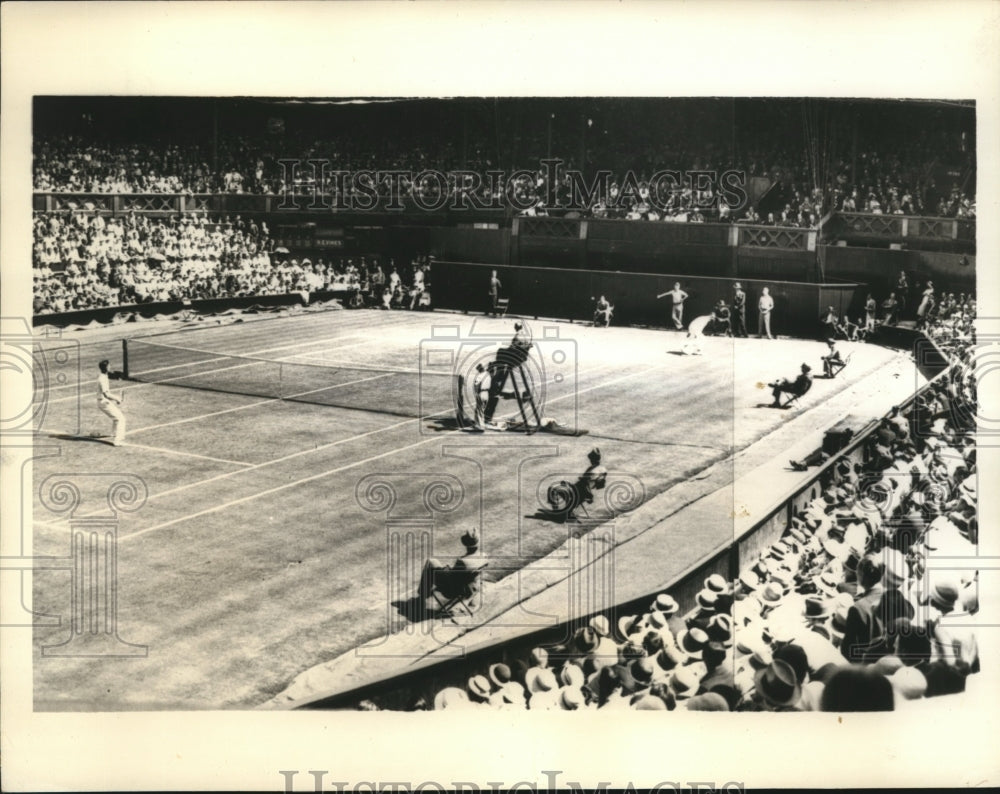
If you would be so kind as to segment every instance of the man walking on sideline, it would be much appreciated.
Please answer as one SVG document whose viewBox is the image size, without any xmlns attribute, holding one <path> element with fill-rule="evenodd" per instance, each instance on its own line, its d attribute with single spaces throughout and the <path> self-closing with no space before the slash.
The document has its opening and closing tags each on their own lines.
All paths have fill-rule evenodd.
<svg viewBox="0 0 1000 794">
<path fill-rule="evenodd" d="M 124 438 L 126 430 L 126 419 L 120 408 L 122 397 L 117 397 L 111 392 L 108 371 L 110 361 L 106 359 L 99 362 L 98 391 L 98 408 L 113 420 L 112 441 L 112 446 L 121 446 L 124 442 Z"/>
<path fill-rule="evenodd" d="M 764 287 L 758 305 L 758 338 L 763 338 L 766 332 L 767 339 L 773 339 L 770 322 L 771 320 L 771 313 L 774 307 L 774 299 L 770 296 L 768 287 Z"/>
<path fill-rule="evenodd" d="M 746 294 L 742 288 L 741 283 L 737 282 L 734 286 L 733 315 L 734 324 L 733 331 L 734 336 L 746 338 L 748 334 L 746 326 Z"/>
<path fill-rule="evenodd" d="M 687 293 L 682 290 L 679 281 L 673 285 L 673 290 L 656 295 L 657 299 L 670 295 L 672 302 L 672 320 L 676 330 L 683 330 L 683 305 L 685 300 L 689 297 Z"/>
</svg>

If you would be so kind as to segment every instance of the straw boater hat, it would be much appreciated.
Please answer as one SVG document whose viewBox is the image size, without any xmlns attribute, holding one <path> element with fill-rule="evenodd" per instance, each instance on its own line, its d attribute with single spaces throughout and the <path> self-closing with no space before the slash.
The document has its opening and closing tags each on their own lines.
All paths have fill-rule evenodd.
<svg viewBox="0 0 1000 794">
<path fill-rule="evenodd" d="M 677 648 L 690 659 L 701 659 L 703 650 L 709 641 L 709 637 L 704 630 L 695 627 L 683 630 L 678 634 L 677 641 Z"/>
<path fill-rule="evenodd" d="M 624 640 L 628 640 L 630 635 L 641 632 L 644 620 L 641 616 L 631 615 L 624 615 L 619 618 L 617 625 L 620 637 Z"/>
<path fill-rule="evenodd" d="M 585 682 L 585 676 L 581 667 L 571 662 L 565 662 L 560 670 L 559 681 L 563 687 L 581 687 Z"/>
<path fill-rule="evenodd" d="M 718 593 L 726 591 L 728 588 L 728 583 L 722 575 L 716 573 L 711 575 L 704 580 L 703 584 L 705 589 L 711 590 Z"/>
<path fill-rule="evenodd" d="M 544 668 L 532 667 L 527 672 L 525 676 L 525 685 L 529 693 L 533 696 L 538 693 L 554 690 L 558 688 L 558 683 L 555 675 L 550 669 Z"/>
<path fill-rule="evenodd" d="M 669 686 L 676 699 L 679 700 L 690 698 L 696 694 L 700 682 L 695 671 L 687 666 L 682 666 L 674 669 L 669 678 Z"/>
<path fill-rule="evenodd" d="M 529 688 L 530 693 L 529 708 L 533 710 L 546 709 L 555 707 L 559 698 L 559 687 L 554 673 L 548 669 L 538 671 L 536 675 L 532 676 Z"/>
<path fill-rule="evenodd" d="M 669 617 L 680 610 L 680 606 L 673 596 L 666 593 L 659 593 L 648 611 L 658 611 Z"/>
<path fill-rule="evenodd" d="M 603 615 L 595 615 L 589 622 L 589 627 L 601 638 L 609 636 L 610 632 L 610 624 L 607 617 Z"/>
<path fill-rule="evenodd" d="M 498 663 L 490 665 L 488 673 L 489 678 L 496 687 L 500 688 L 511 682 L 512 678 L 512 674 L 510 668 L 505 664 Z"/>
<path fill-rule="evenodd" d="M 487 700 L 490 696 L 491 692 L 491 688 L 489 680 L 484 675 L 475 675 L 468 680 L 467 687 L 469 694 L 481 700 Z"/>
</svg>

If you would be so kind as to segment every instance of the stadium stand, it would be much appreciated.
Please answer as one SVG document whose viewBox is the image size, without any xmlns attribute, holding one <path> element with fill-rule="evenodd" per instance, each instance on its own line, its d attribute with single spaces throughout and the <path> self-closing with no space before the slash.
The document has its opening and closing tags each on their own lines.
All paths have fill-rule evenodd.
<svg viewBox="0 0 1000 794">
<path fill-rule="evenodd" d="M 839 711 L 906 710 L 915 700 L 965 691 L 965 679 L 981 669 L 976 635 L 977 571 L 929 571 L 932 554 L 954 557 L 973 555 L 978 540 L 976 460 L 972 416 L 976 398 L 971 352 L 975 340 L 969 315 L 935 320 L 929 333 L 950 356 L 950 367 L 919 396 L 906 416 L 892 411 L 869 439 L 864 466 L 838 461 L 835 481 L 792 519 L 783 536 L 729 582 L 717 574 L 705 579 L 694 610 L 681 617 L 677 603 L 669 593 L 656 594 L 644 613 L 621 616 L 613 627 L 605 615 L 596 615 L 562 647 L 537 648 L 513 665 L 496 663 L 471 677 L 466 688 L 445 687 L 434 700 L 433 707 L 548 710 Z"/>
</svg>

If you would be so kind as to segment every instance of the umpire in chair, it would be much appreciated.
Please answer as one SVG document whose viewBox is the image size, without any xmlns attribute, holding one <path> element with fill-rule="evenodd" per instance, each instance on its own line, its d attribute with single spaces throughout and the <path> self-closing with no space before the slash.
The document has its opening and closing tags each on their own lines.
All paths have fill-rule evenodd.
<svg viewBox="0 0 1000 794">
<path fill-rule="evenodd" d="M 489 373 L 491 378 L 488 401 L 486 405 L 484 417 L 486 424 L 492 423 L 497 404 L 512 370 L 520 366 L 526 362 L 532 345 L 530 333 L 522 322 L 518 321 L 514 324 L 515 333 L 509 346 L 500 348 L 494 361 L 490 363 Z"/>
<path fill-rule="evenodd" d="M 768 384 L 772 389 L 773 402 L 770 407 L 781 408 L 781 396 L 784 392 L 791 395 L 789 403 L 797 399 L 807 393 L 812 385 L 811 367 L 803 362 L 800 374 L 792 381 L 785 379 Z"/>
</svg>

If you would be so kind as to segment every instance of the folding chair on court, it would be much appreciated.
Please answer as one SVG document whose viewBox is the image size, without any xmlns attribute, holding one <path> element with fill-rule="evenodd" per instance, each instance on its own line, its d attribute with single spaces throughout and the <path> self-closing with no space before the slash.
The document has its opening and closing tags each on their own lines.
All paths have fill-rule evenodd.
<svg viewBox="0 0 1000 794">
<path fill-rule="evenodd" d="M 779 407 L 782 409 L 788 409 L 798 402 L 799 399 L 807 394 L 813 384 L 811 380 L 806 383 L 805 389 L 801 393 L 787 392 L 782 393 L 782 398 L 779 402 Z"/>
<path fill-rule="evenodd" d="M 508 310 L 509 304 L 509 298 L 498 298 L 496 304 L 496 311 L 498 315 L 502 317 L 506 316 Z"/>
<path fill-rule="evenodd" d="M 832 379 L 836 377 L 849 363 L 853 354 L 853 350 L 841 362 L 833 362 L 830 366 L 830 373 L 829 377 Z"/>
<path fill-rule="evenodd" d="M 448 568 L 436 572 L 434 579 L 434 585 L 431 594 L 438 605 L 442 614 L 451 617 L 454 623 L 454 612 L 456 608 L 465 612 L 468 616 L 472 617 L 471 601 L 479 590 L 479 580 L 482 568 L 473 570 L 455 569 Z"/>
</svg>

